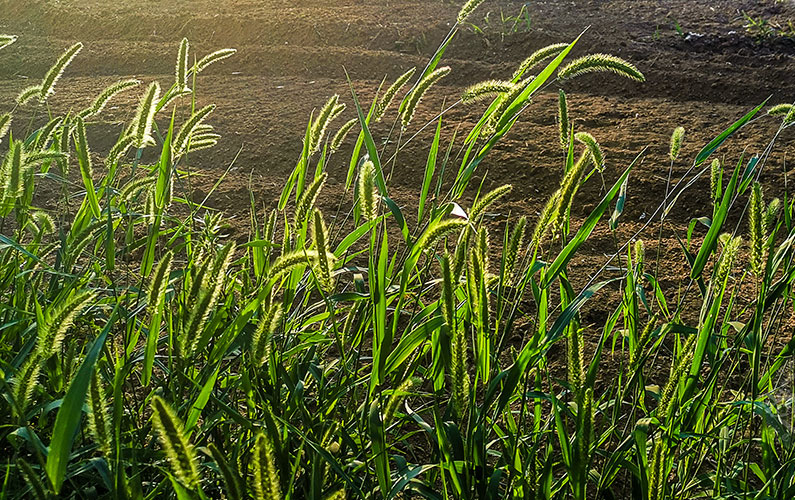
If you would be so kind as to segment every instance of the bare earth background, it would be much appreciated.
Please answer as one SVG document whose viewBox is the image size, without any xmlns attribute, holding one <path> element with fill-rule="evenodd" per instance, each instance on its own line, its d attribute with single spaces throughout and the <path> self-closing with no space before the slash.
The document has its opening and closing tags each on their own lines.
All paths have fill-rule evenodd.
<svg viewBox="0 0 795 500">
<path fill-rule="evenodd" d="M 272 207 L 296 161 L 309 114 L 335 92 L 350 106 L 337 125 L 354 116 L 343 67 L 348 71 L 362 100 L 369 102 L 383 77 L 389 82 L 412 66 L 423 66 L 450 29 L 461 1 L 263 0 L 59 0 L 1 0 L 0 32 L 19 35 L 19 40 L 0 56 L 0 100 L 9 108 L 19 90 L 39 80 L 62 51 L 77 40 L 86 45 L 58 85 L 51 105 L 60 110 L 81 109 L 104 87 L 118 79 L 133 77 L 170 86 L 179 39 L 187 36 L 196 57 L 226 46 L 239 49 L 237 56 L 212 67 L 198 79 L 199 104 L 215 103 L 219 106 L 209 121 L 223 137 L 218 146 L 197 156 L 192 167 L 205 174 L 195 182 L 194 199 L 201 200 L 239 152 L 231 172 L 207 203 L 233 217 L 232 237 L 246 237 L 250 188 L 260 208 Z M 674 165 L 674 180 L 684 173 L 701 147 L 747 111 L 772 95 L 770 104 L 795 101 L 795 39 L 779 37 L 758 43 L 744 28 L 743 11 L 783 26 L 795 18 L 795 4 L 770 0 L 667 0 L 528 1 L 530 24 L 510 34 L 512 22 L 502 25 L 499 17 L 519 14 L 523 1 L 485 1 L 470 20 L 485 30 L 485 35 L 466 28 L 448 48 L 444 60 L 454 71 L 424 99 L 409 131 L 413 133 L 470 84 L 489 78 L 509 78 L 518 63 L 534 50 L 552 42 L 569 42 L 590 25 L 572 55 L 606 51 L 631 61 L 648 77 L 644 85 L 607 74 L 586 76 L 564 84 L 577 130 L 593 133 L 608 157 L 604 181 L 610 184 L 644 146 L 650 147 L 646 160 L 632 173 L 621 233 L 625 237 L 641 226 L 664 197 L 669 137 L 677 125 L 687 129 L 681 159 Z M 488 172 L 485 188 L 511 182 L 516 187 L 499 211 L 513 218 L 525 214 L 532 220 L 560 180 L 562 160 L 555 123 L 557 84 L 541 93 L 507 137 L 480 168 L 478 176 Z M 690 218 L 711 215 L 706 177 L 695 184 L 679 202 L 663 235 L 661 284 L 675 293 L 686 271 L 674 230 L 682 237 Z M 391 192 L 408 214 L 414 214 L 431 128 L 404 149 L 395 162 Z M 106 125 L 91 127 L 95 154 L 105 154 L 133 112 L 137 93 L 125 93 L 102 115 Z M 720 151 L 729 165 L 736 163 L 741 152 L 758 153 L 774 134 L 779 120 L 763 118 L 733 137 Z M 580 283 L 616 249 L 613 238 L 603 222 L 571 267 L 584 273 L 573 280 Z M 761 178 L 771 194 L 783 192 L 791 149 L 791 131 L 785 131 Z M 330 179 L 320 204 L 334 214 L 347 172 L 349 146 L 328 165 Z M 458 106 L 445 118 L 444 139 L 448 139 L 458 125 L 466 134 L 483 109 Z M 581 221 L 599 200 L 603 183 L 595 177 L 579 192 L 573 220 Z M 40 122 L 44 113 L 31 105 L 15 114 Z M 656 254 L 657 225 L 645 235 L 648 255 Z M 387 136 L 389 123 L 374 128 L 376 138 Z M 17 118 L 15 127 L 29 126 L 26 120 Z"/>
</svg>

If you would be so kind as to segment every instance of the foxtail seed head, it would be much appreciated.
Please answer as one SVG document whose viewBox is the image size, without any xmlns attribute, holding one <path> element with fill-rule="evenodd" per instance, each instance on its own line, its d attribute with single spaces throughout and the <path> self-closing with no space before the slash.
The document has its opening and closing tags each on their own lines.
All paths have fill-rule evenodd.
<svg viewBox="0 0 795 500">
<path fill-rule="evenodd" d="M 169 277 L 171 269 L 171 265 L 173 258 L 173 252 L 169 250 L 161 259 L 156 268 L 149 285 L 147 296 L 147 307 L 150 315 L 155 314 L 157 308 L 163 303 L 169 282 Z M 155 327 L 159 329 L 160 325 L 151 325 L 151 327 Z"/>
<path fill-rule="evenodd" d="M 199 484 L 199 476 L 194 449 L 185 435 L 183 425 L 172 408 L 159 396 L 155 395 L 152 400 L 152 419 L 153 425 L 159 436 L 161 444 L 175 476 L 182 484 L 191 489 L 195 489 Z"/>
<path fill-rule="evenodd" d="M 783 122 L 785 126 L 790 124 L 795 123 L 795 106 L 792 106 L 785 116 L 784 120 Z"/>
<path fill-rule="evenodd" d="M 655 441 L 650 460 L 649 461 L 649 500 L 663 500 L 665 497 L 665 486 L 666 482 L 664 470 L 665 468 L 665 458 L 668 448 L 667 441 L 665 436 L 659 436 Z"/>
<path fill-rule="evenodd" d="M 309 250 L 299 249 L 284 254 L 275 260 L 269 272 L 269 279 L 276 279 L 293 270 L 295 267 L 303 265 L 311 265 L 318 260 L 318 254 L 316 250 Z"/>
<path fill-rule="evenodd" d="M 171 104 L 173 102 L 179 99 L 192 95 L 192 91 L 190 89 L 186 89 L 181 91 L 175 90 L 169 90 L 164 97 L 164 99 L 159 101 L 155 107 L 155 113 L 159 112 L 162 109 L 168 108 Z"/>
<path fill-rule="evenodd" d="M 504 184 L 480 197 L 473 206 L 470 212 L 470 220 L 476 225 L 477 225 L 486 209 L 500 198 L 508 194 L 512 189 L 512 185 L 508 184 Z"/>
<path fill-rule="evenodd" d="M 343 487 L 331 493 L 327 496 L 325 500 L 345 500 L 346 498 L 346 491 Z"/>
<path fill-rule="evenodd" d="M 343 113 L 347 106 L 343 103 L 338 103 L 333 109 L 329 118 L 329 122 L 333 121 Z"/>
<path fill-rule="evenodd" d="M 307 217 L 313 209 L 319 193 L 324 185 L 328 175 L 325 171 L 320 175 L 305 189 L 296 205 L 295 218 L 296 232 L 300 229 L 305 222 Z"/>
<path fill-rule="evenodd" d="M 4 194 L 6 197 L 15 198 L 22 196 L 25 187 L 24 185 L 26 174 L 24 160 L 23 141 L 16 140 L 11 143 L 9 151 L 6 154 L 4 162 L 3 182 Z"/>
<path fill-rule="evenodd" d="M 2 49 L 12 44 L 17 40 L 17 36 L 15 35 L 0 35 L 0 49 Z"/>
<path fill-rule="evenodd" d="M 782 204 L 779 198 L 773 198 L 767 206 L 764 216 L 763 221 L 763 225 L 766 229 L 767 233 L 771 232 L 775 225 L 782 208 Z"/>
<path fill-rule="evenodd" d="M 333 152 L 339 150 L 347 135 L 354 125 L 358 123 L 358 119 L 354 118 L 345 123 L 338 131 L 333 137 L 331 142 L 330 151 Z"/>
<path fill-rule="evenodd" d="M 452 332 L 455 328 L 455 305 L 454 286 L 451 268 L 450 257 L 446 252 L 442 257 L 441 264 L 443 288 L 442 289 L 442 298 L 441 302 L 443 318 Z"/>
<path fill-rule="evenodd" d="M 469 402 L 470 384 L 470 380 L 467 368 L 467 355 L 468 345 L 466 337 L 466 333 L 463 325 L 459 325 L 453 332 L 453 337 L 451 357 L 451 376 L 453 388 L 452 392 L 453 406 L 459 418 L 464 418 Z"/>
<path fill-rule="evenodd" d="M 138 149 L 156 143 L 151 134 L 152 127 L 158 99 L 160 94 L 160 86 L 158 82 L 152 82 L 147 89 L 141 98 L 131 130 L 134 137 L 133 145 Z"/>
<path fill-rule="evenodd" d="M 332 261 L 329 255 L 334 255 L 329 251 L 328 240 L 328 232 L 324 223 L 322 214 L 319 209 L 315 209 L 313 220 L 313 233 L 315 244 L 318 254 L 318 263 L 315 274 L 322 289 L 328 293 L 334 290 L 334 281 L 332 275 Z"/>
<path fill-rule="evenodd" d="M 172 143 L 173 150 L 177 153 L 186 152 L 190 141 L 192 146 L 192 139 L 196 130 L 202 123 L 215 109 L 215 105 L 208 105 L 197 111 L 185 122 L 175 137 Z"/>
<path fill-rule="evenodd" d="M 643 240 L 640 239 L 635 242 L 633 256 L 634 260 L 634 264 L 636 272 L 639 277 L 643 275 L 644 270 L 645 250 L 645 246 Z"/>
<path fill-rule="evenodd" d="M 365 220 L 369 222 L 375 220 L 378 216 L 377 195 L 374 181 L 375 173 L 375 164 L 370 160 L 365 160 L 360 169 L 357 187 L 357 191 L 361 212 Z"/>
<path fill-rule="evenodd" d="M 717 266 L 716 280 L 717 286 L 723 286 L 723 284 L 732 270 L 734 262 L 741 246 L 742 246 L 742 237 L 732 237 L 728 234 L 726 234 L 724 246 L 720 259 Z"/>
<path fill-rule="evenodd" d="M 209 66 L 214 63 L 232 56 L 238 51 L 232 48 L 227 48 L 215 51 L 202 58 L 193 66 L 192 71 L 198 74 Z"/>
<path fill-rule="evenodd" d="M 568 329 L 567 355 L 568 365 L 567 369 L 569 382 L 575 390 L 579 390 L 582 386 L 584 382 L 584 361 L 583 350 L 584 352 L 583 338 L 578 321 L 572 321 Z"/>
<path fill-rule="evenodd" d="M 223 453 L 219 450 L 215 444 L 209 443 L 208 448 L 211 456 L 216 463 L 219 470 L 223 477 L 228 497 L 234 499 L 244 498 L 237 471 L 233 470 L 230 466 Z"/>
<path fill-rule="evenodd" d="M 457 22 L 459 25 L 466 21 L 466 20 L 472 13 L 484 0 L 468 0 L 462 7 L 458 14 L 457 18 Z"/>
<path fill-rule="evenodd" d="M 44 102 L 54 91 L 54 87 L 63 74 L 66 68 L 82 48 L 83 44 L 78 42 L 64 52 L 55 64 L 50 69 L 42 81 L 41 85 L 39 98 L 40 102 Z"/>
<path fill-rule="evenodd" d="M 47 148 L 51 142 L 55 143 L 57 142 L 53 140 L 61 124 L 64 120 L 64 117 L 58 116 L 49 121 L 44 127 L 42 127 L 36 137 L 36 147 L 43 149 Z M 63 153 L 68 154 L 68 151 L 62 151 Z M 0 139 L 2 139 L 2 134 L 0 134 Z"/>
<path fill-rule="evenodd" d="M 678 158 L 681 147 L 685 129 L 680 126 L 675 129 L 672 134 L 670 145 L 669 157 L 672 162 Z"/>
<path fill-rule="evenodd" d="M 606 54 L 591 54 L 574 60 L 558 72 L 559 78 L 563 80 L 570 79 L 591 72 L 612 72 L 630 79 L 642 82 L 645 81 L 645 76 L 634 66 L 628 62 L 615 56 Z"/>
<path fill-rule="evenodd" d="M 105 396 L 105 391 L 98 373 L 94 371 L 90 382 L 88 399 L 90 411 L 89 416 L 89 428 L 93 438 L 106 458 L 111 458 L 112 443 L 111 422 L 108 412 L 108 405 Z"/>
<path fill-rule="evenodd" d="M 790 119 L 791 111 L 795 108 L 792 104 L 788 104 L 784 103 L 773 106 L 767 111 L 767 114 L 771 116 L 785 116 L 785 125 L 791 121 Z"/>
<path fill-rule="evenodd" d="M 488 270 L 489 264 L 489 231 L 485 226 L 481 226 L 479 231 L 475 249 L 481 264 L 481 268 L 484 276 Z"/>
<path fill-rule="evenodd" d="M 437 69 L 422 78 L 413 91 L 407 96 L 407 100 L 402 115 L 402 127 L 405 131 L 413 117 L 417 106 L 426 92 L 428 91 L 431 86 L 449 74 L 451 70 L 449 66 L 445 66 Z"/>
<path fill-rule="evenodd" d="M 762 271 L 763 257 L 763 249 L 766 230 L 764 226 L 765 219 L 764 214 L 765 206 L 760 182 L 754 182 L 752 189 L 750 200 L 749 217 L 749 236 L 751 248 L 750 251 L 750 265 L 752 272 L 759 277 Z"/>
<path fill-rule="evenodd" d="M 39 474 L 35 472 L 29 463 L 22 458 L 18 458 L 15 462 L 18 470 L 24 478 L 26 483 L 30 486 L 33 497 L 37 500 L 46 500 L 52 497 L 44 485 Z"/>
<path fill-rule="evenodd" d="M 281 322 L 282 314 L 282 310 L 281 303 L 275 303 L 270 306 L 265 313 L 260 318 L 255 331 L 252 335 L 251 340 L 251 360 L 254 367 L 259 367 L 265 364 L 270 357 L 273 335 Z"/>
<path fill-rule="evenodd" d="M 720 160 L 716 158 L 711 162 L 710 175 L 710 184 L 711 196 L 713 203 L 717 203 L 722 195 L 722 172 Z"/>
<path fill-rule="evenodd" d="M 467 260 L 467 253 L 469 249 L 470 236 L 472 232 L 469 226 L 464 228 L 458 240 L 455 252 L 455 258 L 453 262 L 453 283 L 459 283 L 460 279 Z"/>
<path fill-rule="evenodd" d="M 480 82 L 469 87 L 463 92 L 461 99 L 464 104 L 468 104 L 508 92 L 513 88 L 513 83 L 504 81 L 494 80 L 489 80 Z"/>
<path fill-rule="evenodd" d="M 570 128 L 568 114 L 568 108 L 566 95 L 563 90 L 559 90 L 558 111 L 558 121 L 561 147 L 568 150 L 570 138 Z"/>
<path fill-rule="evenodd" d="M 97 296 L 93 291 L 84 290 L 76 293 L 48 309 L 45 318 L 44 324 L 38 326 L 38 339 L 36 349 L 46 358 L 59 351 L 67 331 L 73 325 L 75 320 L 93 300 Z"/>
<path fill-rule="evenodd" d="M 183 38 L 180 43 L 177 57 L 175 73 L 176 87 L 177 91 L 184 91 L 187 87 L 188 65 L 188 60 L 189 42 L 187 38 Z"/>
<path fill-rule="evenodd" d="M 400 405 L 407 397 L 411 392 L 413 388 L 421 383 L 421 379 L 417 377 L 410 377 L 392 392 L 383 415 L 383 423 L 385 427 L 389 426 L 394 418 L 395 413 Z"/>
<path fill-rule="evenodd" d="M 133 135 L 127 135 L 119 140 L 111 149 L 106 159 L 105 164 L 108 166 L 115 164 L 121 159 L 135 142 L 137 138 Z"/>
<path fill-rule="evenodd" d="M 282 496 L 280 488 L 279 475 L 275 464 L 273 446 L 269 438 L 261 431 L 257 436 L 253 452 L 253 458 L 252 462 L 254 481 L 253 488 L 256 500 L 281 500 Z"/>
<path fill-rule="evenodd" d="M 512 116 L 507 116 L 507 111 L 528 85 L 532 81 L 528 78 L 521 81 L 513 85 L 511 89 L 506 93 L 502 94 L 495 109 L 489 117 L 484 130 L 487 135 L 493 134 L 502 128 Z"/>
<path fill-rule="evenodd" d="M 23 105 L 30 101 L 33 97 L 40 96 L 41 92 L 41 85 L 35 85 L 27 87 L 20 92 L 16 97 L 16 101 L 18 105 Z"/>
<path fill-rule="evenodd" d="M 541 245 L 544 236 L 551 230 L 554 236 L 556 228 L 551 227 L 550 222 L 557 219 L 557 213 L 560 208 L 560 202 L 561 192 L 558 188 L 550 197 L 541 212 L 533 232 L 532 243 L 535 248 Z"/>
<path fill-rule="evenodd" d="M 52 233 L 55 229 L 55 222 L 53 218 L 46 212 L 41 210 L 37 210 L 32 213 L 32 218 L 34 222 L 42 233 L 47 234 Z"/>
<path fill-rule="evenodd" d="M 31 400 L 34 390 L 38 384 L 38 380 L 41 369 L 42 356 L 38 349 L 30 354 L 26 360 L 17 371 L 12 382 L 12 389 L 11 393 L 15 403 L 14 407 L 14 412 L 18 418 L 23 419 L 25 415 L 27 407 Z"/>
<path fill-rule="evenodd" d="M 697 337 L 697 335 L 691 335 L 683 345 L 678 358 L 672 368 L 671 374 L 667 383 L 661 394 L 660 401 L 657 411 L 657 418 L 662 421 L 668 417 L 674 408 L 676 403 L 675 398 L 676 390 L 682 378 L 689 366 L 693 358 Z"/>
<path fill-rule="evenodd" d="M 10 128 L 12 117 L 11 113 L 4 113 L 0 118 L 0 143 L 8 132 Z"/>
<path fill-rule="evenodd" d="M 421 252 L 432 247 L 441 239 L 449 234 L 454 232 L 467 225 L 467 221 L 460 219 L 445 219 L 443 220 L 436 220 L 432 222 L 423 234 L 419 238 L 415 244 L 417 251 Z"/>
<path fill-rule="evenodd" d="M 231 242 L 220 249 L 214 259 L 207 258 L 196 275 L 189 298 L 189 311 L 181 332 L 182 348 L 180 353 L 184 359 L 192 357 L 197 346 L 202 332 L 208 318 L 212 312 L 225 283 L 224 279 L 235 249 L 235 243 Z"/>
<path fill-rule="evenodd" d="M 584 173 L 590 154 L 584 151 L 572 168 L 565 175 L 561 182 L 560 191 L 559 206 L 556 212 L 557 216 L 553 225 L 553 229 L 557 230 L 562 228 L 566 217 L 570 210 L 581 179 Z"/>
<path fill-rule="evenodd" d="M 527 218 L 523 215 L 516 223 L 511 233 L 508 243 L 507 251 L 505 254 L 505 279 L 508 284 L 513 284 L 513 276 L 518 255 L 519 249 L 523 246 L 526 230 Z"/>
<path fill-rule="evenodd" d="M 416 67 L 413 67 L 397 78 L 395 82 L 390 86 L 379 100 L 376 106 L 376 109 L 374 115 L 376 122 L 380 121 L 383 117 L 385 112 L 393 100 L 395 96 L 414 74 L 416 71 Z"/>
<path fill-rule="evenodd" d="M 557 44 L 552 44 L 537 50 L 533 53 L 521 63 L 515 72 L 512 77 L 512 81 L 516 82 L 523 76 L 526 71 L 532 68 L 541 62 L 547 59 L 558 56 L 568 45 L 567 43 L 559 43 Z"/>
<path fill-rule="evenodd" d="M 782 103 L 783 104 L 774 105 L 768 109 L 767 114 L 773 116 L 782 116 L 787 114 L 793 106 L 792 104 Z"/>
<path fill-rule="evenodd" d="M 337 109 L 339 96 L 335 93 L 321 109 L 318 115 L 310 129 L 308 150 L 310 154 L 319 150 L 324 135 L 327 128 L 333 117 L 334 110 Z"/>
<path fill-rule="evenodd" d="M 132 79 L 119 81 L 107 87 L 96 97 L 91 106 L 82 112 L 81 115 L 85 118 L 99 114 L 113 97 L 122 92 L 129 89 L 140 85 L 140 80 Z"/>
<path fill-rule="evenodd" d="M 596 169 L 601 172 L 603 170 L 605 162 L 603 153 L 596 139 L 590 134 L 586 132 L 579 132 L 574 135 L 575 139 L 586 145 L 590 154 L 590 157 Z"/>
</svg>

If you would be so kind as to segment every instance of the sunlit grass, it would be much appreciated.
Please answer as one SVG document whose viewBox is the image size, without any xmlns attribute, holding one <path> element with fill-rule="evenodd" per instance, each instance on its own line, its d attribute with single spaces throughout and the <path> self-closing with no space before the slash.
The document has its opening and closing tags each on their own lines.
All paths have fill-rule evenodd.
<svg viewBox="0 0 795 500">
<path fill-rule="evenodd" d="M 446 111 L 429 123 L 414 123 L 426 89 L 455 69 L 439 64 L 452 37 L 479 2 L 469 1 L 426 68 L 407 71 L 367 106 L 352 87 L 350 98 L 334 95 L 309 118 L 295 169 L 265 215 L 252 206 L 248 241 L 230 244 L 218 231 L 223 216 L 190 201 L 188 157 L 217 144 L 211 118 L 224 109 L 194 107 L 197 74 L 210 64 L 235 54 L 230 48 L 213 53 L 191 66 L 190 43 L 180 42 L 174 83 L 123 81 L 106 89 L 80 113 L 48 117 L 42 127 L 11 135 L 12 113 L 0 117 L 3 146 L 0 248 L 0 449 L 5 472 L 1 498 L 306 498 L 315 499 L 420 497 L 429 499 L 522 498 L 790 498 L 795 490 L 791 400 L 779 398 L 790 368 L 793 261 L 792 199 L 766 201 L 759 177 L 780 133 L 755 160 L 724 167 L 715 153 L 725 140 L 760 113 L 756 107 L 699 151 L 682 181 L 667 186 L 644 230 L 627 239 L 621 223 L 632 171 L 646 151 L 619 171 L 593 135 L 580 128 L 561 89 L 557 109 L 528 108 L 533 95 L 585 73 L 600 70 L 643 82 L 642 72 L 624 60 L 601 54 L 566 61 L 574 42 L 544 47 L 510 75 L 468 88 L 460 100 L 483 112 L 466 136 L 442 137 Z M 499 223 L 488 217 L 517 186 L 480 191 L 479 164 L 522 116 L 532 112 L 556 115 L 560 138 L 545 147 L 561 152 L 560 184 L 539 215 L 523 213 Z M 652 250 L 662 242 L 636 238 L 660 232 L 671 207 L 695 177 L 709 170 L 711 201 L 689 227 L 677 227 L 689 286 L 676 300 L 659 283 Z M 414 206 L 400 206 L 391 198 L 384 166 L 425 126 L 436 126 Z M 124 132 L 109 151 L 91 151 L 86 130 L 118 92 L 140 92 Z M 601 270 L 571 266 L 581 247 L 601 224 L 613 231 L 618 250 Z M 345 151 L 350 169 L 338 212 L 324 214 L 318 204 L 333 157 Z M 81 45 L 74 45 L 23 101 L 40 113 Z M 583 221 L 570 215 L 582 203 L 579 187 L 606 172 L 614 176 Z M 580 315 L 593 300 L 613 294 L 621 301 L 598 325 Z M 61 208 L 48 212 L 35 205 L 34 196 L 45 182 L 62 187 Z M 369 129 L 379 119 L 401 129 L 399 141 L 377 141 Z M 670 166 L 687 164 L 681 153 L 686 130 L 675 129 L 670 147 Z M 791 106 L 771 108 L 782 129 L 793 122 Z M 334 121 L 346 108 L 356 116 L 342 125 Z M 154 164 L 141 163 L 143 150 L 156 150 Z M 729 225 L 742 215 L 747 233 Z M 417 209 L 416 223 L 409 224 L 403 212 Z M 14 43 L 16 37 L 0 37 L 0 47 Z"/>
</svg>

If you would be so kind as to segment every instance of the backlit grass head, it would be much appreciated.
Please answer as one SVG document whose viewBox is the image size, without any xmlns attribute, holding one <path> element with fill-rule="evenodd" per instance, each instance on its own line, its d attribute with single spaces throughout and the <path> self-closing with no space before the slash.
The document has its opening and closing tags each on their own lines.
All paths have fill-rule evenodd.
<svg viewBox="0 0 795 500">
<path fill-rule="evenodd" d="M 378 101 L 374 115 L 376 121 L 380 121 L 383 117 L 387 109 L 394 99 L 396 95 L 416 72 L 416 67 L 412 67 L 407 71 L 397 78 L 395 82 L 385 91 L 382 97 Z"/>
<path fill-rule="evenodd" d="M 558 77 L 563 80 L 571 79 L 584 74 L 595 72 L 611 72 L 630 79 L 642 82 L 645 81 L 645 76 L 632 64 L 616 56 L 605 54 L 591 54 L 574 60 L 558 71 Z"/>
<path fill-rule="evenodd" d="M 401 116 L 403 130 L 407 128 L 413 117 L 417 106 L 427 91 L 436 83 L 450 73 L 451 69 L 448 65 L 437 69 L 422 78 L 411 93 L 405 98 L 407 99 Z"/>
<path fill-rule="evenodd" d="M 672 162 L 678 158 L 681 148 L 683 138 L 685 130 L 683 127 L 678 127 L 673 131 L 670 143 L 669 157 Z"/>
<path fill-rule="evenodd" d="M 194 448 L 185 434 L 183 424 L 169 404 L 159 396 L 154 396 L 151 403 L 153 427 L 156 431 L 174 476 L 185 486 L 190 489 L 197 489 L 200 480 Z"/>
<path fill-rule="evenodd" d="M 133 138 L 132 145 L 136 148 L 140 149 L 146 146 L 153 145 L 155 141 L 152 135 L 152 127 L 157 104 L 160 94 L 160 87 L 158 82 L 152 82 L 142 96 L 140 100 L 136 114 L 130 128 L 130 132 Z"/>
<path fill-rule="evenodd" d="M 42 81 L 40 86 L 39 101 L 43 102 L 54 93 L 55 85 L 62 76 L 68 66 L 80 51 L 83 47 L 83 43 L 78 42 L 65 51 L 53 66 L 49 70 Z"/>
<path fill-rule="evenodd" d="M 521 63 L 513 75 L 511 80 L 515 82 L 519 81 L 528 70 L 531 69 L 540 63 L 551 58 L 558 56 L 563 50 L 567 48 L 569 44 L 565 43 L 558 43 L 549 45 L 535 51 Z"/>
<path fill-rule="evenodd" d="M 513 83 L 497 80 L 487 80 L 469 87 L 464 91 L 461 98 L 463 103 L 468 104 L 473 103 L 484 99 L 491 98 L 510 91 L 513 87 Z"/>
</svg>

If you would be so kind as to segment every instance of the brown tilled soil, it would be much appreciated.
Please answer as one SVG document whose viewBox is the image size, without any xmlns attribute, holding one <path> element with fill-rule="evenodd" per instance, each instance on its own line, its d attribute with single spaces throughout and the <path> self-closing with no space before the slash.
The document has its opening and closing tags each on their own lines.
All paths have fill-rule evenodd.
<svg viewBox="0 0 795 500">
<path fill-rule="evenodd" d="M 197 57 L 224 46 L 238 48 L 238 54 L 203 73 L 198 81 L 199 104 L 216 103 L 218 107 L 210 121 L 223 136 L 219 146 L 198 156 L 193 167 L 206 174 L 193 182 L 200 200 L 237 155 L 229 174 L 207 203 L 234 217 L 236 236 L 246 236 L 250 188 L 259 206 L 272 207 L 300 152 L 303 133 L 309 114 L 335 92 L 349 105 L 343 120 L 354 117 L 345 69 L 362 101 L 369 102 L 383 77 L 389 82 L 412 66 L 423 66 L 452 26 L 461 2 L 445 0 L 294 0 L 164 0 L 0 0 L 0 31 L 19 35 L 19 42 L 0 53 L 0 96 L 8 109 L 19 90 L 38 81 L 59 54 L 76 40 L 86 45 L 60 82 L 50 104 L 57 110 L 82 109 L 106 84 L 129 76 L 170 86 L 179 39 L 187 36 Z M 795 36 L 788 22 L 795 19 L 795 4 L 790 0 L 670 0 L 528 1 L 529 23 L 500 22 L 500 17 L 519 14 L 523 2 L 487 0 L 470 19 L 484 31 L 465 28 L 448 48 L 444 60 L 454 71 L 423 100 L 409 134 L 455 100 L 466 86 L 487 78 L 508 78 L 518 63 L 535 49 L 550 43 L 572 40 L 587 27 L 573 55 L 604 51 L 631 60 L 648 78 L 643 85 L 608 74 L 591 75 L 561 84 L 555 82 L 540 93 L 508 136 L 481 166 L 472 185 L 476 186 L 486 173 L 485 188 L 511 182 L 515 189 L 498 211 L 513 218 L 526 213 L 533 220 L 559 181 L 563 159 L 555 123 L 558 87 L 566 89 L 577 130 L 590 132 L 600 141 L 608 160 L 603 182 L 609 185 L 646 145 L 649 153 L 630 177 L 627 205 L 618 237 L 626 239 L 645 224 L 665 195 L 669 138 L 676 125 L 687 129 L 681 159 L 673 165 L 674 182 L 683 175 L 702 146 L 753 107 L 770 97 L 772 104 L 795 101 L 795 39 L 783 35 L 759 39 L 746 30 L 743 12 Z M 685 287 L 686 265 L 674 232 L 684 239 L 689 219 L 711 215 L 706 175 L 681 196 L 663 231 L 660 280 L 673 299 Z M 409 217 L 416 208 L 431 126 L 404 147 L 394 164 L 391 192 Z M 731 167 L 745 154 L 761 153 L 777 130 L 779 120 L 763 117 L 734 136 L 717 154 Z M 581 287 L 616 249 L 615 239 L 603 222 L 572 263 L 571 279 Z M 136 95 L 129 93 L 103 114 L 104 126 L 91 127 L 95 152 L 106 152 L 133 111 Z M 771 195 L 784 192 L 793 131 L 783 132 L 761 176 Z M 330 213 L 336 212 L 347 170 L 349 145 L 328 164 L 330 180 L 319 203 Z M 457 127 L 467 133 L 483 109 L 458 106 L 449 111 L 443 127 L 443 148 Z M 573 214 L 575 225 L 586 217 L 603 193 L 602 180 L 595 176 L 580 193 Z M 657 223 L 641 235 L 647 242 L 647 256 L 657 255 Z M 607 298 L 590 313 L 597 323 L 613 299 Z M 375 138 L 387 138 L 389 123 L 374 127 Z M 26 118 L 42 119 L 30 106 L 16 112 Z M 29 122 L 17 119 L 17 128 Z"/>
</svg>

